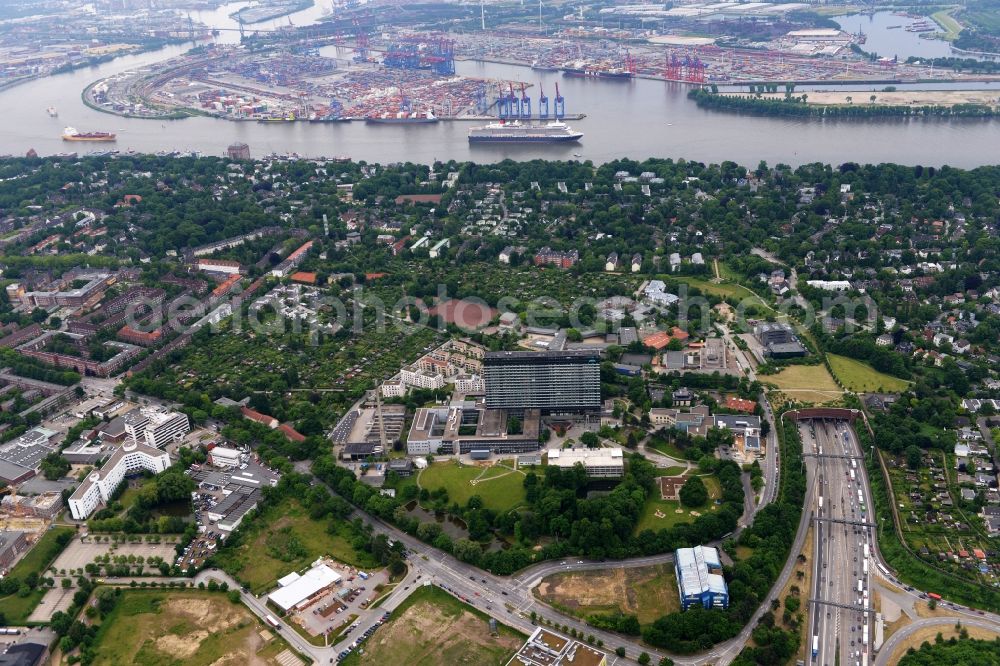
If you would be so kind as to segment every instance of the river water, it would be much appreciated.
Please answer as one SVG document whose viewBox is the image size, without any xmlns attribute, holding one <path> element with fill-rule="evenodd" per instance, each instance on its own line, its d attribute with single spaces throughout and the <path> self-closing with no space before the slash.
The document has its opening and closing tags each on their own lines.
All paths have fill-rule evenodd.
<svg viewBox="0 0 1000 666">
<path fill-rule="evenodd" d="M 509 158 L 589 159 L 599 163 L 618 158 L 672 157 L 707 162 L 730 160 L 753 167 L 761 160 L 794 165 L 816 161 L 836 164 L 852 161 L 971 167 L 998 162 L 996 151 L 1000 143 L 1000 120 L 946 119 L 823 120 L 750 117 L 701 110 L 686 98 L 686 86 L 651 80 L 620 82 L 562 78 L 561 74 L 534 72 L 525 67 L 474 62 L 458 62 L 457 73 L 473 77 L 522 79 L 541 85 L 551 98 L 557 81 L 566 100 L 567 113 L 587 113 L 586 119 L 568 123 L 585 134 L 579 145 L 523 146 L 468 144 L 469 122 L 449 122 L 420 126 L 367 126 L 363 123 L 321 124 L 264 124 L 197 117 L 171 121 L 120 118 L 88 109 L 79 98 L 84 86 L 113 73 L 140 68 L 184 52 L 190 45 L 180 45 L 28 83 L 0 93 L 4 121 L 0 127 L 0 153 L 23 154 L 32 147 L 41 155 L 70 151 L 109 150 L 112 144 L 83 145 L 64 143 L 60 138 L 62 128 L 69 124 L 83 131 L 117 131 L 117 149 L 148 152 L 182 150 L 220 156 L 233 141 L 248 142 L 253 155 L 296 152 L 306 156 L 348 156 L 373 162 L 457 160 L 488 162 Z M 228 15 L 246 3 L 241 1 L 212 12 L 192 13 L 192 17 L 217 27 L 236 27 Z M 294 25 L 305 25 L 327 11 L 321 4 L 290 16 Z M 255 26 L 265 28 L 288 24 L 286 17 Z M 238 41 L 238 32 L 222 32 L 219 41 Z M 59 118 L 50 118 L 44 110 L 51 105 L 59 110 Z"/>
<path fill-rule="evenodd" d="M 860 30 L 867 35 L 866 43 L 861 46 L 865 51 L 889 58 L 897 57 L 901 62 L 910 57 L 924 58 L 949 57 L 953 55 L 949 43 L 942 40 L 921 38 L 918 33 L 906 31 L 907 27 L 918 22 L 925 21 L 937 29 L 937 25 L 928 17 L 920 19 L 901 16 L 889 11 L 884 11 L 871 14 L 856 14 L 839 17 L 834 19 L 843 30 L 855 34 Z"/>
</svg>

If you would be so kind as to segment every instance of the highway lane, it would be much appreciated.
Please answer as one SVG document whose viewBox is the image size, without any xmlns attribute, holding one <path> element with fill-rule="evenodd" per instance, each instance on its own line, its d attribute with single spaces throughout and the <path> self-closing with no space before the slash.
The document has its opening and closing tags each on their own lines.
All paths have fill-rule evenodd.
<svg viewBox="0 0 1000 666">
<path fill-rule="evenodd" d="M 868 577 L 865 577 L 864 589 L 869 589 L 876 579 L 883 579 L 901 590 L 902 594 L 909 596 L 915 602 L 921 602 L 927 597 L 926 592 L 914 588 L 899 580 L 892 572 L 878 548 L 877 533 L 871 526 L 860 530 L 859 540 L 868 543 L 870 552 Z M 852 487 L 853 501 L 856 505 L 853 515 L 863 515 L 869 521 L 874 521 L 872 494 L 865 464 L 859 460 L 856 468 L 851 464 L 855 477 Z M 957 620 L 967 623 L 983 624 L 1000 634 L 1000 616 L 992 613 L 973 610 L 943 599 L 938 607 L 946 607 L 959 616 L 947 619 L 952 625 Z M 839 431 L 839 435 L 850 454 L 854 456 L 862 455 L 860 442 L 853 427 L 848 425 L 842 425 Z M 863 660 L 856 658 L 861 664 L 886 663 L 881 653 L 888 651 L 884 645 L 877 656 L 873 655 L 874 630 L 869 619 L 869 643 L 867 652 L 863 654 Z M 847 661 L 841 660 L 841 664 L 854 664 L 855 660 Z M 861 490 L 861 502 L 858 502 L 857 491 Z M 844 483 L 849 485 L 849 473 L 844 479 Z M 860 509 L 862 502 L 866 508 L 863 514 Z"/>
<path fill-rule="evenodd" d="M 873 666 L 889 666 L 892 654 L 902 645 L 909 647 L 919 648 L 918 644 L 914 646 L 910 641 L 913 634 L 922 629 L 938 627 L 942 629 L 955 628 L 956 618 L 943 616 L 941 617 L 919 619 L 896 631 L 883 645 L 877 657 L 873 662 Z M 980 619 L 961 619 L 962 626 L 969 626 L 1000 633 L 1000 628 L 994 623 Z"/>
<path fill-rule="evenodd" d="M 810 609 L 810 649 L 813 663 L 828 666 L 839 664 L 867 666 L 870 637 L 873 633 L 866 610 L 870 608 L 870 579 L 867 573 L 866 552 L 870 554 L 869 529 L 852 523 L 867 520 L 867 504 L 859 500 L 861 491 L 856 474 L 857 460 L 845 456 L 856 456 L 845 422 L 812 421 L 807 424 L 800 423 L 805 450 L 821 456 L 806 458 L 821 497 L 810 510 L 822 520 L 814 520 L 814 564 L 811 599 L 830 603 L 813 603 Z"/>
</svg>

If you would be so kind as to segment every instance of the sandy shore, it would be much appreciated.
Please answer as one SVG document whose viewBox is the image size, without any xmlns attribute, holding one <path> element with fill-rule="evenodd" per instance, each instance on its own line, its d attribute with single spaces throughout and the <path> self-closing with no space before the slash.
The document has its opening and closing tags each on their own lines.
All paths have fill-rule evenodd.
<svg viewBox="0 0 1000 666">
<path fill-rule="evenodd" d="M 819 105 L 845 105 L 849 104 L 862 105 L 871 104 L 871 96 L 875 95 L 875 104 L 907 106 L 950 106 L 958 104 L 977 104 L 993 106 L 1000 105 L 1000 91 L 987 91 L 977 90 L 963 91 L 953 90 L 929 91 L 904 90 L 895 92 L 845 91 L 797 91 L 791 94 L 797 97 L 803 94 L 807 95 L 807 103 Z M 764 98 L 784 98 L 784 92 L 763 94 Z M 736 93 L 743 96 L 748 93 Z"/>
</svg>

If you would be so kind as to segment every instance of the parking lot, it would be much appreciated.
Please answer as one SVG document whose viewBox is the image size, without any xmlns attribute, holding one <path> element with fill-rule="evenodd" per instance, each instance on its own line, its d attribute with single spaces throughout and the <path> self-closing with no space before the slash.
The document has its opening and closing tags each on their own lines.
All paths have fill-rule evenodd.
<svg viewBox="0 0 1000 666">
<path fill-rule="evenodd" d="M 325 563 L 342 576 L 342 580 L 334 590 L 316 599 L 307 607 L 297 612 L 292 621 L 296 622 L 312 635 L 320 635 L 334 632 L 346 623 L 353 616 L 359 615 L 375 600 L 387 593 L 384 587 L 388 582 L 388 573 L 384 569 L 375 573 L 363 572 L 367 578 L 362 577 L 361 572 L 354 568 L 331 560 Z"/>
<path fill-rule="evenodd" d="M 171 563 L 174 557 L 174 543 L 126 543 L 96 542 L 93 537 L 79 538 L 74 538 L 53 564 L 57 571 L 65 570 L 80 569 L 93 562 L 99 556 L 106 554 L 117 556 L 127 555 L 141 556 L 147 559 L 151 557 L 160 557 L 166 562 Z M 164 541 L 169 537 L 163 536 Z"/>
<path fill-rule="evenodd" d="M 53 614 L 58 611 L 67 611 L 72 604 L 74 594 L 77 590 L 76 586 L 66 589 L 58 586 L 47 591 L 37 607 L 33 610 L 31 614 L 27 619 L 28 622 L 49 622 Z"/>
</svg>

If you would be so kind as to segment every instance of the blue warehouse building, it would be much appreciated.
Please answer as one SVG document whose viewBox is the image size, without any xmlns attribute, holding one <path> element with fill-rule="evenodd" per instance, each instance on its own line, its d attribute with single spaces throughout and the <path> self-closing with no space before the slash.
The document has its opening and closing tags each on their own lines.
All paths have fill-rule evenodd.
<svg viewBox="0 0 1000 666">
<path fill-rule="evenodd" d="M 707 608 L 728 608 L 729 602 L 728 588 L 722 574 L 722 566 L 718 549 L 705 546 L 697 546 L 693 548 L 680 548 L 675 551 L 675 569 L 682 609 L 686 610 L 697 605 Z"/>
</svg>

